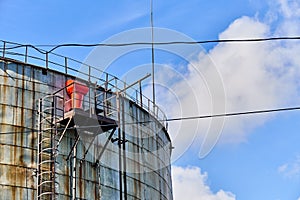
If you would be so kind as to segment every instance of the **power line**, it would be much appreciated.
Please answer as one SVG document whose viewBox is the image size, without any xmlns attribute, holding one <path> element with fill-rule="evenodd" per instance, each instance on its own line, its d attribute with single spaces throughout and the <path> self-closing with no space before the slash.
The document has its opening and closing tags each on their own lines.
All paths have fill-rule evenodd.
<svg viewBox="0 0 300 200">
<path fill-rule="evenodd" d="M 260 114 L 267 113 L 278 112 L 289 111 L 300 110 L 300 107 L 290 107 L 286 108 L 280 108 L 276 109 L 260 110 L 250 111 L 238 112 L 228 113 L 218 114 L 197 116 L 183 117 L 166 119 L 165 121 L 169 122 L 172 121 L 192 120 L 199 119 L 211 118 L 220 117 L 227 117 L 245 115 Z"/>
<path fill-rule="evenodd" d="M 273 109 L 259 110 L 250 111 L 238 112 L 227 113 L 219 114 L 205 115 L 201 115 L 185 117 L 170 118 L 165 120 L 160 120 L 160 122 L 182 121 L 187 120 L 205 119 L 207 118 L 226 117 L 238 116 L 247 115 L 261 114 L 268 113 L 280 112 L 293 111 L 300 110 L 300 106 L 296 107 L 290 107 Z M 108 124 L 104 125 L 84 126 L 66 128 L 68 130 L 82 129 L 95 128 L 96 128 L 115 125 L 116 124 Z M 36 129 L 32 129 L 32 130 L 20 132 L 13 131 L 11 132 L 0 132 L 0 136 L 2 134 L 10 134 L 23 133 L 27 133 L 38 132 L 38 130 Z M 156 122 L 154 121 L 141 121 L 143 122 L 138 122 L 126 123 L 126 125 L 143 124 Z M 60 128 L 56 129 L 59 130 L 65 130 L 65 128 Z"/>
<path fill-rule="evenodd" d="M 109 44 L 109 43 L 88 44 L 75 44 L 77 43 L 71 44 L 64 44 L 56 45 L 51 49 L 47 52 L 49 53 L 53 52 L 56 49 L 62 47 L 94 47 L 98 46 L 117 47 L 127 46 L 142 45 L 169 45 L 184 44 L 188 44 L 190 45 L 195 44 L 216 43 L 222 43 L 243 42 L 258 42 L 280 40 L 300 40 L 299 36 L 295 37 L 276 37 L 264 38 L 244 39 L 233 39 L 213 40 L 193 41 L 180 41 L 160 42 L 142 42 L 122 43 L 113 43 Z"/>
<path fill-rule="evenodd" d="M 156 42 L 141 42 L 119 43 L 100 43 L 90 44 L 70 43 L 54 45 L 49 44 L 45 45 L 26 45 L 9 42 L 2 40 L 0 40 L 0 41 L 5 42 L 16 45 L 17 46 L 6 48 L 9 49 L 13 49 L 23 47 L 31 47 L 43 54 L 50 53 L 57 49 L 61 47 L 95 47 L 99 46 L 114 47 L 130 46 L 141 45 L 177 45 L 182 44 L 191 45 L 196 44 L 217 43 L 230 43 L 251 42 L 263 42 L 267 41 L 288 40 L 300 40 L 300 36 L 284 36 L 280 37 L 276 37 L 260 38 L 236 39 L 221 39 L 213 40 L 191 41 L 178 41 Z M 38 48 L 39 47 L 54 47 L 48 51 Z"/>
</svg>

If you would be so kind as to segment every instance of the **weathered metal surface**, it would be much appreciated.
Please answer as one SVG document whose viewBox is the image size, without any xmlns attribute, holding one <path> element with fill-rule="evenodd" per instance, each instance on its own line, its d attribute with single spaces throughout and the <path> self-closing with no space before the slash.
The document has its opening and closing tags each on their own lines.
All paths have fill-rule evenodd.
<svg viewBox="0 0 300 200">
<path fill-rule="evenodd" d="M 130 199 L 163 199 L 168 200 L 172 199 L 172 191 L 170 165 L 170 139 L 163 125 L 158 121 L 142 107 L 125 98 L 123 102 L 124 112 L 122 119 L 125 123 L 132 124 L 122 127 L 127 141 L 124 144 L 126 155 L 125 161 L 127 170 L 126 177 L 120 176 L 118 169 L 119 153 L 118 142 L 109 143 L 101 158 L 99 167 L 95 167 L 95 162 L 110 133 L 100 134 L 93 142 L 86 156 L 87 144 L 92 143 L 90 138 L 81 138 L 76 148 L 76 159 L 67 159 L 76 137 L 74 130 L 67 130 L 60 143 L 56 169 L 58 186 L 57 191 L 57 199 L 72 199 L 73 194 L 74 182 L 72 175 L 74 167 L 76 167 L 75 187 L 76 199 L 99 199 L 103 200 L 120 199 L 120 179 L 126 179 L 126 191 L 121 191 Z M 65 81 L 69 78 L 68 75 L 49 70 L 46 75 L 41 68 L 16 62 L 6 62 L 0 59 L 0 185 L 1 199 L 36 199 L 37 137 L 37 101 L 47 94 L 52 93 L 65 86 Z M 116 106 L 113 97 L 110 106 Z M 138 122 L 153 121 L 145 125 Z M 114 134 L 113 139 L 117 138 L 118 130 Z M 85 105 L 89 100 L 85 96 Z M 114 111 L 108 108 L 107 113 Z M 62 90 L 61 95 L 65 95 Z"/>
</svg>

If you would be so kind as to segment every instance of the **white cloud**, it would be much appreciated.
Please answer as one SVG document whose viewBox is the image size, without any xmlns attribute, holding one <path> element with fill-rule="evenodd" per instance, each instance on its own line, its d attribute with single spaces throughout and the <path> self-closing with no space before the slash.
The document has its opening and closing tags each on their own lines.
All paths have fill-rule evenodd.
<svg viewBox="0 0 300 200">
<path fill-rule="evenodd" d="M 287 178 L 295 178 L 296 176 L 297 180 L 300 176 L 300 156 L 297 156 L 297 158 L 291 162 L 283 164 L 280 166 L 279 166 L 277 170 L 279 174 L 280 174 Z"/>
<path fill-rule="evenodd" d="M 238 44 L 228 43 L 219 44 L 207 54 L 212 58 L 216 66 L 219 70 L 222 76 L 227 97 L 226 108 L 227 112 L 236 112 L 248 110 L 270 109 L 271 108 L 282 107 L 291 102 L 297 93 L 297 80 L 300 76 L 299 69 L 300 62 L 295 60 L 298 56 L 290 48 L 294 50 L 299 48 L 299 46 L 285 47 L 280 43 L 275 42 L 271 43 L 242 43 Z M 268 25 L 249 17 L 243 17 L 234 21 L 227 30 L 220 34 L 220 39 L 237 38 L 262 38 L 271 36 Z M 255 115 L 257 116 L 237 117 L 227 119 L 224 131 L 227 140 L 240 142 L 244 140 L 248 131 L 264 123 L 270 117 L 263 115 Z M 199 60 L 198 65 L 199 67 L 203 65 L 203 61 Z"/>
<path fill-rule="evenodd" d="M 287 170 L 288 166 L 288 164 L 284 164 L 278 167 L 278 171 L 279 173 L 283 173 Z"/>
<path fill-rule="evenodd" d="M 211 113 L 218 114 L 212 109 L 214 103 L 219 103 L 220 99 L 216 98 L 212 100 L 211 85 L 206 83 L 214 78 L 210 77 L 211 69 L 217 69 L 221 75 L 226 94 L 226 112 L 230 112 L 249 111 L 263 109 L 270 109 L 295 104 L 300 100 L 299 90 L 300 82 L 300 57 L 298 56 L 300 49 L 300 43 L 297 41 L 271 41 L 273 42 L 239 43 L 222 43 L 218 44 L 207 53 L 201 52 L 197 59 L 189 64 L 187 73 L 172 74 L 164 69 L 160 71 L 161 82 L 168 86 L 175 94 L 176 98 L 170 98 L 168 93 L 161 93 L 160 98 L 161 104 L 170 109 L 169 117 L 205 115 Z M 273 25 L 253 17 L 241 17 L 232 22 L 225 31 L 220 34 L 219 39 L 238 38 L 259 38 L 272 37 L 279 33 L 284 36 L 289 35 L 291 32 L 296 33 L 298 30 L 285 29 L 286 22 L 293 23 L 289 26 L 298 27 L 298 15 L 289 15 L 289 9 L 293 9 L 292 4 L 285 1 L 280 1 L 285 20 L 274 29 Z M 224 127 L 221 142 L 239 143 L 247 140 L 247 135 L 255 128 L 262 125 L 272 118 L 274 115 L 269 114 L 267 115 L 243 116 L 227 118 Z M 170 127 L 170 132 L 173 136 L 173 140 L 176 148 L 183 149 L 186 144 L 195 140 L 195 132 L 204 137 L 211 121 L 209 120 L 191 121 L 181 122 L 181 127 L 173 122 Z"/>
<path fill-rule="evenodd" d="M 242 43 L 219 43 L 208 52 L 201 51 L 189 64 L 185 65 L 183 71 L 182 66 L 172 66 L 172 64 L 156 65 L 156 70 L 155 82 L 161 85 L 156 87 L 156 101 L 166 112 L 170 118 L 194 116 L 246 111 L 283 107 L 300 102 L 300 59 L 298 55 L 300 51 L 300 42 L 295 41 L 278 41 Z M 222 118 L 212 118 L 197 120 L 187 120 L 170 122 L 169 130 L 175 149 L 172 154 L 173 161 L 183 154 L 192 144 L 202 144 L 193 147 L 207 150 L 201 155 L 204 156 L 217 141 L 232 143 L 239 143 L 247 141 L 247 136 L 254 129 L 264 124 L 275 115 L 268 114 L 266 115 L 251 115 L 226 118 L 224 128 Z M 274 21 L 268 22 L 260 20 L 255 17 L 241 17 L 235 20 L 219 35 L 220 39 L 262 38 L 280 35 L 285 36 L 298 31 L 291 28 L 285 28 L 287 22 L 293 23 L 294 27 L 299 27 L 297 14 L 287 18 L 288 9 L 292 9 L 290 2 L 284 5 L 285 1 L 281 1 L 280 11 L 276 10 L 276 15 L 284 11 L 283 20 L 274 27 Z M 170 45 L 175 52 L 179 49 L 185 52 L 196 49 L 194 45 L 180 46 Z M 143 92 L 151 95 L 151 87 L 147 87 Z M 171 35 L 166 33 L 168 40 L 173 41 Z M 217 139 L 222 131 L 221 140 Z"/>
<path fill-rule="evenodd" d="M 300 15 L 300 5 L 299 1 L 295 0 L 278 0 L 281 10 L 281 12 L 284 16 L 284 17 L 288 18 L 295 17 L 299 17 Z"/>
<path fill-rule="evenodd" d="M 282 35 L 299 35 L 300 31 L 300 27 L 296 24 L 299 24 L 300 20 L 300 2 L 296 0 L 278 0 L 276 1 L 271 1 L 270 4 L 270 9 L 267 15 L 266 14 L 266 19 L 269 20 L 267 25 L 271 25 L 275 30 L 273 34 L 277 36 Z"/>
<path fill-rule="evenodd" d="M 207 173 L 201 173 L 201 169 L 197 167 L 188 167 L 186 168 L 175 166 L 172 167 L 172 171 L 173 191 L 175 200 L 187 199 L 192 200 L 235 200 L 235 195 L 230 192 L 226 192 L 220 189 L 217 193 L 213 193 L 210 188 L 207 184 L 207 180 L 208 176 Z"/>
</svg>

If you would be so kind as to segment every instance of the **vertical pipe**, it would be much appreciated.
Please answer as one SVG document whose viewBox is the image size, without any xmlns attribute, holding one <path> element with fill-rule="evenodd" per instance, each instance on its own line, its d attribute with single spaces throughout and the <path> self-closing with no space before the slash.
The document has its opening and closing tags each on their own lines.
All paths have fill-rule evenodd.
<svg viewBox="0 0 300 200">
<path fill-rule="evenodd" d="M 148 111 L 150 114 L 150 99 L 148 99 Z"/>
<path fill-rule="evenodd" d="M 6 41 L 3 41 L 3 53 L 2 51 L 3 54 L 2 56 L 4 59 L 5 55 L 6 45 Z"/>
<path fill-rule="evenodd" d="M 88 97 L 89 101 L 88 99 L 89 107 L 89 112 L 90 118 L 92 116 L 92 112 L 91 99 L 91 79 L 90 81 L 91 73 L 91 68 L 92 67 L 88 66 L 88 88 L 89 86 L 88 94 L 89 92 Z"/>
<path fill-rule="evenodd" d="M 122 116 L 122 137 L 123 153 L 123 175 L 124 191 L 124 200 L 127 200 L 127 180 L 126 175 L 127 177 L 126 169 L 127 171 L 126 166 L 127 168 L 126 161 L 126 141 L 125 124 L 125 115 L 124 104 L 124 100 L 125 99 L 121 98 L 122 102 L 121 108 Z"/>
<path fill-rule="evenodd" d="M 136 91 L 136 98 L 135 96 L 136 100 L 138 100 L 139 96 L 138 98 L 139 94 L 138 96 L 138 91 L 136 89 L 135 93 Z"/>
<path fill-rule="evenodd" d="M 46 68 L 48 71 L 48 52 L 46 52 Z"/>
<path fill-rule="evenodd" d="M 62 118 L 64 119 L 65 118 L 65 114 L 66 110 L 65 112 L 66 107 L 65 109 L 66 99 L 66 91 L 64 87 L 63 92 L 62 102 L 63 100 L 62 104 L 62 108 L 63 106 L 62 111 Z M 65 78 L 64 84 L 65 83 L 67 79 L 65 74 L 64 78 Z"/>
<path fill-rule="evenodd" d="M 71 109 L 74 110 L 75 108 L 75 98 L 76 90 L 76 86 L 75 82 L 71 83 L 73 84 L 73 89 L 74 87 L 73 92 L 74 94 L 70 97 L 72 98 L 71 105 Z"/>
<path fill-rule="evenodd" d="M 101 194 L 102 196 L 101 191 L 101 176 L 100 169 L 101 171 L 100 164 L 96 166 L 98 178 L 98 200 L 101 200 Z M 96 143 L 97 141 L 97 148 L 99 145 L 99 141 L 97 138 Z"/>
<path fill-rule="evenodd" d="M 143 138 L 142 133 L 141 124 L 137 123 L 136 126 L 137 139 L 138 137 L 139 139 L 137 141 L 139 147 L 137 148 L 141 148 L 138 151 L 138 155 L 137 160 L 138 158 L 138 163 L 142 163 L 142 156 L 143 156 L 141 152 L 143 152 Z M 141 121 L 141 117 L 139 113 L 140 113 L 138 109 L 137 108 L 133 110 L 135 110 L 135 120 L 136 122 L 140 122 Z M 139 173 L 140 180 L 141 182 L 142 178 L 142 174 L 141 172 L 143 165 L 139 164 L 141 165 L 138 165 L 138 170 L 140 174 Z M 139 188 L 141 195 L 142 196 L 143 196 L 142 193 L 142 187 L 140 183 L 140 188 Z"/>
<path fill-rule="evenodd" d="M 108 107 L 107 100 L 108 85 L 108 77 L 109 79 L 107 72 L 106 74 L 105 87 L 104 92 L 103 99 L 104 103 L 103 101 L 104 108 L 103 111 L 104 113 L 105 118 L 108 111 L 107 105 Z"/>
<path fill-rule="evenodd" d="M 94 105 L 93 114 L 96 114 L 97 116 L 97 109 L 98 99 L 96 99 L 100 96 L 97 94 L 97 81 L 95 81 L 93 90 L 94 96 Z"/>
<path fill-rule="evenodd" d="M 73 165 L 72 180 L 72 200 L 76 200 L 76 164 L 77 148 L 77 144 L 74 148 L 73 153 Z"/>
<path fill-rule="evenodd" d="M 118 139 L 119 155 L 119 179 L 120 191 L 120 195 L 119 199 L 122 200 L 123 198 L 122 189 L 123 191 L 122 182 L 122 157 L 121 153 L 122 155 L 121 142 L 121 138 L 122 138 L 120 122 L 121 118 L 120 111 L 120 95 L 118 91 L 117 93 L 117 98 L 116 96 L 117 103 L 116 101 L 117 105 L 117 109 L 118 121 Z"/>
<path fill-rule="evenodd" d="M 160 195 L 160 199 L 163 199 L 162 190 L 162 184 L 163 186 L 162 179 L 163 175 L 162 170 L 164 170 L 160 167 L 162 166 L 161 163 L 162 161 L 159 159 L 157 159 L 157 170 L 158 168 L 157 172 L 158 172 L 160 177 L 159 178 L 159 187 Z M 159 147 L 159 143 L 157 142 L 156 142 L 156 146 L 157 158 L 160 158 L 160 154 L 159 152 L 161 151 L 157 150 L 161 147 Z M 156 136 L 156 141 L 160 141 L 159 140 L 159 133 L 157 133 Z"/>
<path fill-rule="evenodd" d="M 140 98 L 140 102 L 142 109 L 143 107 L 142 94 L 142 90 L 141 81 L 137 82 L 139 83 L 139 88 Z"/>
<path fill-rule="evenodd" d="M 25 49 L 25 63 L 27 63 L 28 55 L 28 46 L 26 46 Z"/>
<path fill-rule="evenodd" d="M 41 115 L 42 109 L 42 99 L 39 99 L 38 108 L 39 113 L 38 122 L 38 134 L 37 157 L 37 173 L 36 171 L 37 179 L 37 196 L 36 194 L 37 200 L 39 200 L 39 196 L 41 193 L 41 186 L 40 188 L 41 180 L 41 175 L 40 177 L 41 168 L 40 164 L 41 162 L 41 156 L 40 152 L 41 150 L 41 139 L 42 123 L 41 125 L 42 119 L 42 113 Z"/>
<path fill-rule="evenodd" d="M 63 89 L 63 119 L 65 116 L 65 111 L 66 107 L 65 109 L 66 103 L 66 87 L 64 84 L 65 89 Z M 64 77 L 65 79 L 64 83 L 66 83 L 68 78 L 67 77 L 67 72 L 68 72 L 67 70 L 68 66 L 68 62 L 67 57 L 64 57 L 65 63 L 65 73 Z"/>
<path fill-rule="evenodd" d="M 69 73 L 68 72 L 68 64 L 67 57 L 65 57 L 65 74 Z"/>
<path fill-rule="evenodd" d="M 125 92 L 123 94 L 126 98 L 126 92 L 127 94 L 125 87 L 126 89 L 126 78 L 124 82 L 124 84 L 123 82 Z"/>
</svg>

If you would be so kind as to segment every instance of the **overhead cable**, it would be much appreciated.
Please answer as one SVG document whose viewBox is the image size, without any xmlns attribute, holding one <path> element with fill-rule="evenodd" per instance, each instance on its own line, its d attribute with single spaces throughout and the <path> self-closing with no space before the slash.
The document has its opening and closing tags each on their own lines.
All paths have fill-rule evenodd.
<svg viewBox="0 0 300 200">
<path fill-rule="evenodd" d="M 225 113 L 221 114 L 203 115 L 191 116 L 187 117 L 183 117 L 171 118 L 163 120 L 158 120 L 161 122 L 181 121 L 188 120 L 205 119 L 209 118 L 224 117 L 229 117 L 246 115 L 263 114 L 269 113 L 280 112 L 293 111 L 300 110 L 300 106 L 296 107 L 290 107 L 273 109 L 259 110 L 249 111 L 239 112 Z M 116 124 L 107 124 L 105 125 L 95 125 L 89 126 L 71 127 L 65 129 L 69 130 L 80 129 L 84 129 L 102 127 L 114 125 Z M 10 132 L 0 132 L 0 136 L 2 134 L 6 134 L 25 133 L 38 132 L 37 128 L 29 131 L 17 132 L 14 131 Z M 125 125 L 143 124 L 156 122 L 154 121 L 142 121 L 140 122 L 134 122 L 126 123 Z M 63 130 L 66 128 L 64 128 L 60 128 L 56 130 Z"/>
<path fill-rule="evenodd" d="M 181 44 L 192 45 L 196 44 L 217 43 L 230 43 L 251 42 L 263 42 L 267 41 L 288 40 L 300 40 L 300 36 L 283 36 L 281 37 L 276 37 L 260 38 L 256 38 L 234 39 L 221 39 L 213 40 L 191 41 L 177 41 L 155 42 L 145 42 L 141 41 L 141 42 L 119 43 L 99 43 L 91 44 L 71 43 L 59 44 L 53 45 L 49 44 L 45 45 L 26 45 L 9 42 L 6 43 L 10 44 L 14 44 L 15 46 L 7 48 L 8 49 L 13 49 L 23 47 L 31 47 L 44 54 L 53 52 L 55 50 L 61 47 L 95 47 L 99 46 L 114 47 L 130 46 L 141 45 L 177 45 Z M 38 48 L 39 47 L 53 47 L 48 51 Z M 5 42 L 7 41 L 0 40 L 0 41 Z"/>
</svg>

